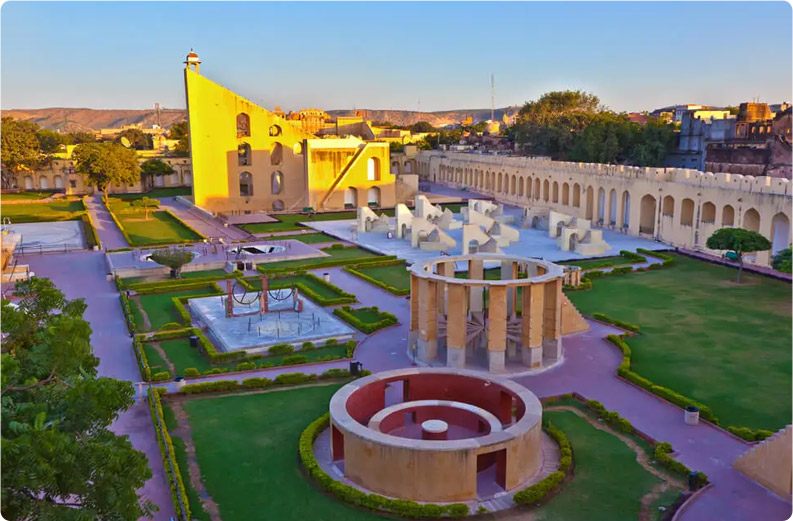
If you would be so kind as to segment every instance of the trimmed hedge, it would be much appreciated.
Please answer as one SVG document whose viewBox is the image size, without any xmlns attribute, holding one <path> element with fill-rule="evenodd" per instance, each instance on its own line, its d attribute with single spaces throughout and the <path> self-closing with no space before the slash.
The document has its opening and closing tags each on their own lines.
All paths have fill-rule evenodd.
<svg viewBox="0 0 793 521">
<path fill-rule="evenodd" d="M 105 201 L 104 203 L 107 210 L 115 224 L 124 238 L 128 245 L 133 246 L 134 244 L 127 232 L 113 211 L 108 203 L 110 201 Z"/>
<path fill-rule="evenodd" d="M 623 433 L 634 433 L 635 430 L 631 423 L 626 419 L 621 417 L 617 411 L 609 411 L 599 402 L 595 400 L 588 400 L 584 403 L 586 407 L 594 412 L 607 423 L 613 426 Z"/>
<path fill-rule="evenodd" d="M 636 263 L 640 263 L 647 262 L 646 257 L 634 252 L 626 250 L 620 250 L 619 255 L 628 259 Z"/>
<path fill-rule="evenodd" d="M 344 307 L 334 309 L 333 314 L 339 317 L 357 329 L 365 333 L 369 334 L 380 329 L 396 324 L 398 321 L 395 315 L 387 312 L 380 312 L 376 306 L 359 308 L 354 310 L 349 306 L 342 306 Z M 364 322 L 353 313 L 355 311 L 371 311 L 378 314 L 379 320 L 372 322 Z"/>
<path fill-rule="evenodd" d="M 631 368 L 631 349 L 625 341 L 624 336 L 612 335 L 606 336 L 607 340 L 617 346 L 623 352 L 623 359 L 618 367 L 617 372 L 619 376 L 640 387 L 682 408 L 692 406 L 697 407 L 700 411 L 700 415 L 706 420 L 719 426 L 719 421 L 710 408 L 701 403 L 686 397 L 669 389 L 654 384 L 649 380 L 633 372 Z"/>
<path fill-rule="evenodd" d="M 134 320 L 131 309 L 131 305 L 124 291 L 121 291 L 120 296 L 120 300 L 122 308 L 126 321 L 129 333 L 134 335 L 137 331 L 137 326 Z"/>
<path fill-rule="evenodd" d="M 566 436 L 562 430 L 553 425 L 550 421 L 544 420 L 543 425 L 544 430 L 558 443 L 560 450 L 559 470 L 550 474 L 537 483 L 521 490 L 514 495 L 513 499 L 516 504 L 535 504 L 543 500 L 548 494 L 562 483 L 570 469 L 572 465 L 572 448 Z"/>
<path fill-rule="evenodd" d="M 761 429 L 753 430 L 747 427 L 741 427 L 729 426 L 725 429 L 731 433 L 747 441 L 761 441 L 773 435 L 772 431 Z"/>
<path fill-rule="evenodd" d="M 138 282 L 127 285 L 121 282 L 122 286 L 128 289 L 139 292 L 154 288 L 163 287 L 167 287 L 173 289 L 185 284 L 203 283 L 203 284 L 241 277 L 243 272 L 236 271 L 223 275 L 219 275 L 200 277 L 185 279 L 168 279 L 159 281 L 143 282 Z"/>
<path fill-rule="evenodd" d="M 328 298 L 321 295 L 308 286 L 299 281 L 293 282 L 301 295 L 306 297 L 321 306 L 329 306 L 343 304 L 347 304 L 357 302 L 357 297 L 353 294 L 348 293 L 312 273 L 306 273 L 300 270 L 294 272 L 284 273 L 279 272 L 279 276 L 272 277 L 271 281 L 276 281 L 282 278 L 293 276 L 305 277 L 337 294 L 338 297 Z M 248 282 L 243 279 L 246 284 Z M 249 284 L 249 289 L 252 289 Z"/>
<path fill-rule="evenodd" d="M 174 220 L 182 224 L 186 228 L 198 236 L 198 239 L 193 239 L 177 241 L 181 243 L 186 243 L 197 242 L 195 241 L 206 239 L 206 236 L 204 235 L 174 214 L 171 210 L 166 208 L 163 211 L 170 215 Z"/>
<path fill-rule="evenodd" d="M 286 373 L 276 376 L 274 380 L 267 378 L 251 378 L 243 379 L 241 383 L 234 380 L 217 380 L 217 381 L 188 384 L 182 388 L 182 392 L 186 394 L 202 394 L 207 393 L 232 391 L 256 388 L 264 388 L 276 385 L 295 385 L 328 379 L 339 378 L 349 378 L 350 374 L 348 370 L 344 369 L 330 369 L 319 375 L 313 373 L 309 374 L 299 372 L 291 373 Z"/>
<path fill-rule="evenodd" d="M 150 410 L 161 454 L 164 468 L 171 490 L 175 513 L 180 517 L 181 511 L 179 498 L 184 506 L 185 516 L 181 521 L 190 521 L 191 515 L 188 497 L 186 493 L 182 476 L 177 461 L 172 440 L 166 426 L 160 398 L 160 394 L 164 393 L 166 389 L 155 389 L 149 388 L 148 393 Z"/>
<path fill-rule="evenodd" d="M 626 330 L 636 333 L 640 332 L 640 327 L 637 325 L 617 319 L 611 317 L 603 313 L 596 312 L 591 316 L 595 319 L 604 322 L 609 323 Z"/>
<path fill-rule="evenodd" d="M 356 264 L 361 265 L 382 262 L 388 260 L 394 260 L 398 257 L 393 256 L 363 257 L 359 257 L 347 259 L 341 259 L 334 257 L 325 257 L 306 259 L 308 261 L 312 261 L 310 265 L 301 266 L 302 269 L 316 269 L 328 267 L 346 266 Z M 274 274 L 295 272 L 296 267 L 268 268 L 266 264 L 258 264 L 257 270 L 267 275 Z M 342 248 L 333 248 L 337 250 Z"/>
<path fill-rule="evenodd" d="M 156 382 L 161 381 L 166 381 L 171 379 L 171 375 L 169 371 L 162 371 L 155 373 L 151 376 L 151 380 Z"/>
<path fill-rule="evenodd" d="M 145 352 L 142 347 L 139 337 L 133 337 L 133 349 L 135 353 L 140 373 L 143 380 L 147 382 L 151 381 L 151 376 L 152 378 L 150 367 Z"/>
<path fill-rule="evenodd" d="M 268 350 L 269 355 L 279 355 L 290 354 L 294 352 L 294 347 L 290 344 L 278 344 L 271 346 Z"/>
<path fill-rule="evenodd" d="M 393 287 L 358 270 L 360 267 L 383 267 L 401 265 L 406 265 L 404 260 L 397 259 L 395 260 L 389 260 L 376 263 L 358 264 L 350 265 L 343 268 L 343 270 L 355 276 L 398 296 L 405 296 L 410 293 L 410 289 L 402 289 Z"/>
<path fill-rule="evenodd" d="M 301 461 L 309 476 L 318 482 L 321 487 L 341 500 L 357 506 L 377 511 L 385 511 L 400 517 L 411 518 L 438 518 L 446 516 L 453 518 L 461 518 L 470 515 L 470 509 L 466 504 L 460 503 L 442 505 L 426 503 L 422 504 L 414 501 L 392 499 L 376 494 L 368 494 L 354 487 L 335 480 L 322 469 L 317 462 L 313 452 L 313 443 L 320 433 L 329 426 L 329 413 L 325 413 L 306 428 L 301 435 L 299 442 L 299 454 Z"/>
<path fill-rule="evenodd" d="M 142 283 L 133 285 L 128 288 L 140 295 L 146 295 L 166 293 L 177 291 L 183 291 L 201 288 L 211 286 L 215 292 L 214 294 L 219 295 L 225 293 L 216 282 L 197 282 L 191 279 L 173 279 L 168 281 L 148 283 Z M 192 296 L 189 298 L 195 298 L 198 296 Z"/>
<path fill-rule="evenodd" d="M 659 258 L 663 261 L 661 266 L 665 267 L 673 265 L 675 261 L 675 258 L 667 254 L 662 253 L 657 251 L 652 251 L 642 248 L 637 248 L 636 251 L 645 255 L 649 255 L 654 257 Z M 659 266 L 657 265 L 651 265 L 651 270 L 653 266 Z"/>
<path fill-rule="evenodd" d="M 101 241 L 98 234 L 91 215 L 87 210 L 81 217 L 82 222 L 85 230 L 87 231 L 86 236 L 87 243 L 90 248 L 97 247 L 101 250 Z"/>
</svg>

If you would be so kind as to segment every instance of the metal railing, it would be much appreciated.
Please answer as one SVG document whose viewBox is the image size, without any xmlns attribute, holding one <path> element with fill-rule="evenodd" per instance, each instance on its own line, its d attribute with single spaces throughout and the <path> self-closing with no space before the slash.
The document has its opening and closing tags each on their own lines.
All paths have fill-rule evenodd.
<svg viewBox="0 0 793 521">
<path fill-rule="evenodd" d="M 87 248 L 85 244 L 79 243 L 65 243 L 61 244 L 41 245 L 23 245 L 16 248 L 15 253 L 20 255 L 28 254 L 61 253 L 65 253 L 73 251 L 84 250 Z"/>
</svg>

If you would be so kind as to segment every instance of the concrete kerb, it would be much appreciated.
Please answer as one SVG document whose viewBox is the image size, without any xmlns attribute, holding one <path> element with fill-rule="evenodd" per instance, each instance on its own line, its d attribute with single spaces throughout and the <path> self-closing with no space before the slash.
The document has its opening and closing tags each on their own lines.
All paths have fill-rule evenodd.
<svg viewBox="0 0 793 521">
<path fill-rule="evenodd" d="M 700 497 L 706 491 L 713 487 L 713 483 L 708 483 L 707 485 L 700 489 L 696 491 L 685 499 L 683 503 L 678 507 L 670 521 L 679 521 L 684 511 Z"/>
</svg>

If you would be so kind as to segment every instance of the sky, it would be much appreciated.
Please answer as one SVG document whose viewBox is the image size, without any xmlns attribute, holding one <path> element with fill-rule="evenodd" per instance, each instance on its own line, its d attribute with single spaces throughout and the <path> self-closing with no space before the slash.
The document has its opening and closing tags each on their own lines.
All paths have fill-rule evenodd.
<svg viewBox="0 0 793 521">
<path fill-rule="evenodd" d="M 341 109 L 359 108 L 433 111 L 490 107 L 490 73 L 495 75 L 495 106 L 520 105 L 551 90 L 582 89 L 598 95 L 604 104 L 617 111 L 642 111 L 679 103 L 730 105 L 755 99 L 772 104 L 792 99 L 793 10 L 786 2 L 432 2 L 47 2 L 9 1 L 0 7 L 0 105 L 3 109 L 57 107 L 149 109 L 158 101 L 164 108 L 185 108 L 182 63 L 192 47 L 200 55 L 202 74 L 265 107 Z"/>
</svg>

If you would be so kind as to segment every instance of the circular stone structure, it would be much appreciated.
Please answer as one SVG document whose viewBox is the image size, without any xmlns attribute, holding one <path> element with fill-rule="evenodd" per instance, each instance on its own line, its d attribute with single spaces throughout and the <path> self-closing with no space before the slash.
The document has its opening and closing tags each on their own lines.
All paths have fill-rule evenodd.
<svg viewBox="0 0 793 521">
<path fill-rule="evenodd" d="M 365 490 L 391 497 L 427 502 L 450 502 L 475 500 L 493 489 L 507 491 L 517 488 L 540 472 L 542 464 L 542 407 L 537 397 L 526 388 L 510 380 L 472 371 L 449 368 L 410 368 L 374 374 L 349 383 L 336 392 L 330 402 L 330 455 L 337 468 L 342 469 L 346 479 Z"/>
<path fill-rule="evenodd" d="M 411 311 L 409 353 L 417 362 L 433 365 L 439 362 L 451 367 L 486 367 L 489 372 L 504 372 L 507 362 L 518 363 L 534 370 L 559 361 L 562 353 L 562 310 L 564 297 L 562 291 L 564 272 L 563 267 L 544 260 L 498 254 L 478 253 L 466 255 L 438 257 L 427 261 L 414 263 L 409 269 L 411 277 Z M 486 265 L 495 267 L 500 273 L 499 279 L 486 279 L 484 273 Z M 468 278 L 455 278 L 456 268 L 467 268 Z"/>
</svg>

